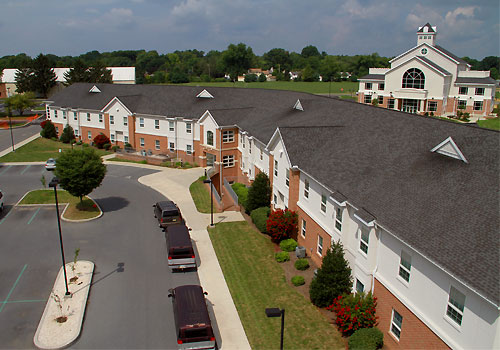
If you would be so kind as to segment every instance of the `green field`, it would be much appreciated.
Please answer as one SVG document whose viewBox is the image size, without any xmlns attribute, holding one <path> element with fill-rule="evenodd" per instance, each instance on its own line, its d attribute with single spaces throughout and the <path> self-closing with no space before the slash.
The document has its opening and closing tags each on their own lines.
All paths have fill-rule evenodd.
<svg viewBox="0 0 500 350">
<path fill-rule="evenodd" d="M 214 82 L 195 82 L 183 84 L 181 85 L 196 86 L 204 86 L 208 87 L 212 86 L 221 87 L 258 88 L 269 89 L 286 90 L 304 92 L 315 94 L 346 94 L 350 93 L 354 94 L 358 89 L 358 82 L 332 82 L 331 84 L 327 82 L 291 82 L 278 81 L 274 82 L 256 82 L 252 83 L 238 82 L 235 83 L 229 82 L 218 83 Z"/>
<path fill-rule="evenodd" d="M 33 141 L 0 158 L 0 162 L 26 162 L 45 161 L 49 158 L 56 158 L 60 155 L 59 148 L 62 152 L 67 149 L 71 149 L 71 145 L 43 138 L 38 138 Z M 112 153 L 102 150 L 97 150 L 98 154 L 101 156 Z M 80 148 L 83 146 L 76 146 L 75 144 L 74 148 Z"/>
<path fill-rule="evenodd" d="M 495 130 L 500 130 L 500 118 L 496 117 L 498 118 L 483 120 L 479 120 L 477 123 L 479 126 L 485 128 Z"/>
<path fill-rule="evenodd" d="M 252 228 L 247 221 L 228 223 L 218 223 L 215 228 L 209 228 L 210 237 L 225 278 L 252 349 L 256 350 L 278 349 L 280 342 L 280 318 L 266 318 L 265 309 L 271 307 L 285 308 L 286 312 L 285 318 L 284 349 L 345 349 L 345 343 L 335 326 L 331 325 L 315 306 L 285 281 L 284 271 L 274 259 L 274 247 L 270 240 Z"/>
</svg>

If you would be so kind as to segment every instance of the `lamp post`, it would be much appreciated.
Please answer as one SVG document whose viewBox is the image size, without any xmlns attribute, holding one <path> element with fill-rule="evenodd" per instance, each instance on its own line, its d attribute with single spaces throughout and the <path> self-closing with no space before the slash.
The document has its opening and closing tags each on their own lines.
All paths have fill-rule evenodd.
<svg viewBox="0 0 500 350">
<path fill-rule="evenodd" d="M 211 179 L 207 179 L 202 182 L 209 184 L 210 184 L 210 189 L 211 207 L 211 222 L 210 226 L 212 227 L 214 226 L 213 219 L 213 185 Z"/>
<path fill-rule="evenodd" d="M 71 295 L 71 294 L 68 289 L 65 259 L 64 252 L 62 236 L 58 204 L 57 189 L 57 185 L 59 181 L 57 177 L 55 177 L 49 182 L 49 187 L 53 187 L 55 196 L 56 206 L 57 218 L 59 235 L 60 245 L 62 260 L 64 275 L 65 285 L 66 291 L 65 295 L 67 296 Z"/>
<path fill-rule="evenodd" d="M 281 317 L 281 333 L 280 350 L 283 350 L 283 345 L 284 329 L 284 325 L 285 309 L 273 308 L 266 308 L 265 310 L 267 318 L 268 317 Z"/>
<path fill-rule="evenodd" d="M 12 123 L 11 116 L 12 118 L 11 108 L 9 104 L 8 109 L 9 125 L 11 137 L 12 151 L 15 152 L 14 143 L 13 132 L 12 127 Z"/>
</svg>

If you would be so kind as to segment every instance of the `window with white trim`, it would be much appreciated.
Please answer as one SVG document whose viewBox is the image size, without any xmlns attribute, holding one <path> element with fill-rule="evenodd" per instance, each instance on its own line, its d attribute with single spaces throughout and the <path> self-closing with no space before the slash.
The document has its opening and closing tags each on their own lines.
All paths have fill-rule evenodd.
<svg viewBox="0 0 500 350">
<path fill-rule="evenodd" d="M 65 121 L 67 117 L 66 116 L 66 111 L 61 112 L 63 113 L 63 118 Z"/>
<path fill-rule="evenodd" d="M 155 129 L 160 129 L 160 121 L 156 119 L 154 122 L 155 126 Z"/>
<path fill-rule="evenodd" d="M 457 92 L 461 95 L 467 95 L 468 93 L 468 87 L 459 87 L 459 92 Z"/>
<path fill-rule="evenodd" d="M 222 136 L 223 143 L 235 142 L 234 141 L 234 131 L 232 130 L 224 130 L 223 133 L 223 138 Z"/>
<path fill-rule="evenodd" d="M 173 121 L 169 121 L 169 130 L 170 132 L 174 132 L 175 130 L 174 122 Z"/>
<path fill-rule="evenodd" d="M 461 325 L 463 317 L 464 308 L 465 302 L 465 295 L 452 286 L 451 285 L 449 296 L 446 314 L 449 318 L 459 325 Z"/>
<path fill-rule="evenodd" d="M 388 109 L 394 109 L 395 105 L 395 99 L 391 98 L 388 101 Z"/>
<path fill-rule="evenodd" d="M 323 248 L 323 237 L 319 235 L 318 236 L 317 249 L 317 253 L 321 256 L 322 256 Z"/>
<path fill-rule="evenodd" d="M 260 160 L 263 160 L 263 152 L 261 148 L 260 151 Z"/>
<path fill-rule="evenodd" d="M 99 123 L 102 123 L 103 121 L 103 114 L 99 114 L 99 120 L 98 118 Z"/>
<path fill-rule="evenodd" d="M 372 90 L 372 83 L 368 82 L 366 82 L 365 85 L 365 90 Z"/>
<path fill-rule="evenodd" d="M 306 222 L 303 218 L 302 220 L 302 224 L 301 233 L 302 237 L 304 237 L 305 239 L 306 235 Z"/>
<path fill-rule="evenodd" d="M 142 118 L 139 118 L 139 127 L 144 127 L 144 118 L 140 117 Z"/>
<path fill-rule="evenodd" d="M 155 140 L 155 148 L 156 150 L 160 150 L 160 140 Z"/>
<path fill-rule="evenodd" d="M 245 141 L 243 137 L 242 133 L 238 134 L 240 135 L 241 145 L 242 143 L 242 148 L 245 149 L 246 147 Z"/>
<path fill-rule="evenodd" d="M 115 142 L 115 134 L 114 133 L 110 133 L 110 142 Z"/>
<path fill-rule="evenodd" d="M 359 229 L 360 239 L 360 250 L 366 254 L 368 253 L 369 239 L 369 233 L 364 231 L 364 230 Z"/>
<path fill-rule="evenodd" d="M 88 131 L 87 135 L 89 140 L 93 139 L 92 138 L 92 132 L 90 131 Z"/>
<path fill-rule="evenodd" d="M 110 115 L 109 118 L 110 125 L 113 125 L 114 123 L 114 116 L 112 115 Z"/>
<path fill-rule="evenodd" d="M 233 167 L 234 165 L 234 155 L 227 155 L 223 156 L 223 167 L 225 168 L 229 167 Z"/>
<path fill-rule="evenodd" d="M 192 153 L 192 145 L 186 145 L 186 153 L 189 155 L 193 154 Z"/>
<path fill-rule="evenodd" d="M 465 100 L 458 100 L 458 108 L 461 109 L 465 109 L 466 107 L 467 101 Z"/>
<path fill-rule="evenodd" d="M 278 174 L 278 162 L 276 159 L 274 162 L 274 176 L 276 176 L 277 178 Z"/>
<path fill-rule="evenodd" d="M 192 132 L 192 124 L 190 123 L 186 123 L 186 133 L 191 134 Z"/>
<path fill-rule="evenodd" d="M 392 318 L 391 327 L 390 331 L 399 341 L 401 334 L 403 317 L 395 310 L 393 308 L 392 313 Z"/>
<path fill-rule="evenodd" d="M 435 101 L 429 101 L 428 104 L 428 111 L 433 111 L 431 112 L 437 111 L 437 102 Z"/>
<path fill-rule="evenodd" d="M 169 145 L 169 150 L 172 152 L 176 151 L 175 150 L 175 146 L 173 142 L 170 142 Z"/>
<path fill-rule="evenodd" d="M 124 126 L 128 126 L 128 117 L 123 117 L 123 124 Z"/>
<path fill-rule="evenodd" d="M 306 179 L 305 178 L 304 185 L 304 197 L 307 198 L 309 197 L 309 181 Z"/>
<path fill-rule="evenodd" d="M 144 147 L 145 143 L 144 138 L 140 138 L 140 146 L 143 147 Z"/>
<path fill-rule="evenodd" d="M 277 204 L 277 195 L 275 194 L 273 195 L 274 203 L 275 204 Z"/>
<path fill-rule="evenodd" d="M 288 188 L 289 186 L 290 179 L 289 175 L 290 169 L 287 169 L 286 172 L 286 176 L 285 183 Z"/>
<path fill-rule="evenodd" d="M 338 208 L 336 208 L 335 224 L 335 228 L 339 231 L 343 230 L 342 229 L 342 210 L 339 206 Z"/>
<path fill-rule="evenodd" d="M 129 143 L 129 136 L 125 135 L 124 136 L 124 143 Z"/>
<path fill-rule="evenodd" d="M 474 101 L 474 105 L 473 108 L 475 111 L 479 111 L 483 109 L 483 101 Z"/>
<path fill-rule="evenodd" d="M 383 100 L 384 100 L 383 96 L 378 96 L 378 104 L 381 105 L 383 104 Z"/>
<path fill-rule="evenodd" d="M 213 132 L 211 131 L 207 131 L 207 145 L 213 146 L 214 144 Z"/>
<path fill-rule="evenodd" d="M 325 194 L 322 194 L 321 199 L 321 203 L 320 208 L 323 213 L 326 213 L 327 197 Z"/>
<path fill-rule="evenodd" d="M 252 144 L 250 140 L 249 142 L 249 154 L 253 153 L 252 152 Z"/>
<path fill-rule="evenodd" d="M 75 138 L 76 137 L 80 136 L 79 135 L 79 130 L 78 129 L 74 129 Z"/>
<path fill-rule="evenodd" d="M 364 98 L 364 103 L 367 104 L 371 104 L 372 100 L 372 96 L 370 95 L 365 95 Z"/>
<path fill-rule="evenodd" d="M 357 294 L 358 293 L 363 293 L 364 291 L 364 284 L 361 282 L 356 278 L 355 289 Z"/>
<path fill-rule="evenodd" d="M 482 96 L 484 96 L 485 90 L 485 88 L 481 87 L 479 87 L 475 89 L 475 95 Z"/>
<path fill-rule="evenodd" d="M 91 121 L 91 117 L 90 113 L 87 113 L 87 121 L 90 122 Z"/>
<path fill-rule="evenodd" d="M 77 112 L 73 112 L 73 116 L 75 121 L 77 121 L 78 117 L 77 119 Z"/>
<path fill-rule="evenodd" d="M 410 278 L 411 266 L 411 256 L 407 253 L 403 251 L 401 253 L 399 271 L 399 276 L 405 280 L 405 281 L 409 282 Z"/>
<path fill-rule="evenodd" d="M 385 88 L 385 83 L 380 83 L 378 84 L 379 90 L 383 91 Z"/>
</svg>

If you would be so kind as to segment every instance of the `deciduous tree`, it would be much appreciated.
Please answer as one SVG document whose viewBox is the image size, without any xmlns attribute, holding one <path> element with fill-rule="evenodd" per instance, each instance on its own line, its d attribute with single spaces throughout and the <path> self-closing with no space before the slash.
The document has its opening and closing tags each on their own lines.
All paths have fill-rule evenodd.
<svg viewBox="0 0 500 350">
<path fill-rule="evenodd" d="M 251 66 L 252 61 L 254 58 L 254 54 L 251 47 L 247 47 L 244 43 L 240 43 L 236 45 L 232 44 L 229 45 L 227 50 L 223 52 L 222 57 L 226 71 L 230 74 L 232 80 L 235 81 L 237 78 L 239 76 L 246 72 Z"/>
<path fill-rule="evenodd" d="M 47 56 L 40 54 L 36 58 L 33 62 L 32 90 L 39 93 L 44 97 L 46 97 L 50 89 L 56 85 L 56 75 Z"/>
</svg>

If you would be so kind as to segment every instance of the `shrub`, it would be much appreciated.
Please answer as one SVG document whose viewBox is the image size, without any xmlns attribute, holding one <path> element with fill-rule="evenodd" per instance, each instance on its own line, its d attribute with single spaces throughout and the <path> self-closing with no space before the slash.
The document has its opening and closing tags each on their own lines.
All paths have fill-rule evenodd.
<svg viewBox="0 0 500 350">
<path fill-rule="evenodd" d="M 259 75 L 258 81 L 261 82 L 266 82 L 267 80 L 267 79 L 266 75 L 262 73 L 262 74 Z"/>
<path fill-rule="evenodd" d="M 303 276 L 293 276 L 291 279 L 291 281 L 294 286 L 298 286 L 306 284 Z"/>
<path fill-rule="evenodd" d="M 375 350 L 383 347 L 383 333 L 378 328 L 372 327 L 374 328 L 362 328 L 354 332 L 349 339 L 348 344 L 349 350 Z"/>
<path fill-rule="evenodd" d="M 175 167 L 179 167 L 178 168 L 182 167 L 182 162 L 175 162 Z"/>
<path fill-rule="evenodd" d="M 275 254 L 275 258 L 278 263 L 282 263 L 290 260 L 289 252 L 285 252 L 281 251 L 282 252 L 278 252 Z"/>
<path fill-rule="evenodd" d="M 255 209 L 266 206 L 269 207 L 271 198 L 271 190 L 269 178 L 265 173 L 261 172 L 262 173 L 257 174 L 254 181 L 248 191 L 247 203 L 245 207 L 248 214 Z"/>
<path fill-rule="evenodd" d="M 103 147 L 105 150 L 109 150 L 111 148 L 111 144 L 109 143 L 107 143 L 103 145 Z"/>
<path fill-rule="evenodd" d="M 124 147 L 128 149 L 132 148 L 132 145 L 131 144 L 127 142 L 128 143 L 125 143 Z"/>
<path fill-rule="evenodd" d="M 115 152 L 116 152 L 121 148 L 117 145 L 113 145 L 112 147 L 112 151 Z"/>
<path fill-rule="evenodd" d="M 83 142 L 82 147 L 85 148 L 89 147 L 89 144 L 85 143 L 84 144 Z"/>
<path fill-rule="evenodd" d="M 281 241 L 279 245 L 280 245 L 281 250 L 284 251 L 290 252 L 294 251 L 297 246 L 297 242 L 293 239 L 292 238 L 288 239 Z"/>
<path fill-rule="evenodd" d="M 247 205 L 248 189 L 244 184 L 240 183 L 235 183 L 231 185 L 231 187 L 238 197 L 238 203 L 242 205 L 245 209 Z"/>
<path fill-rule="evenodd" d="M 367 294 L 362 293 L 350 294 L 343 294 L 334 299 L 333 303 L 326 309 L 328 309 L 336 313 L 336 323 L 341 333 L 346 336 L 350 335 L 355 331 L 362 328 L 368 328 L 373 327 L 376 323 L 376 318 L 375 314 L 376 310 L 376 299 L 370 292 Z"/>
<path fill-rule="evenodd" d="M 270 208 L 268 207 L 262 207 L 256 209 L 252 211 L 250 215 L 252 219 L 253 222 L 256 226 L 262 233 L 266 233 L 266 223 L 270 213 Z"/>
<path fill-rule="evenodd" d="M 267 233 L 271 236 L 272 241 L 276 243 L 280 242 L 285 239 L 290 238 L 290 236 L 296 232 L 297 228 L 297 215 L 294 211 L 278 209 L 271 213 L 266 223 L 266 229 Z"/>
<path fill-rule="evenodd" d="M 41 136 L 48 139 L 56 138 L 57 136 L 57 132 L 54 125 L 50 120 L 47 120 L 42 123 L 45 123 L 41 132 Z"/>
<path fill-rule="evenodd" d="M 45 120 L 41 122 L 40 125 L 40 126 L 43 130 L 45 126 L 46 125 L 48 120 Z"/>
<path fill-rule="evenodd" d="M 82 145 L 83 142 L 80 140 L 76 142 L 76 145 Z"/>
<path fill-rule="evenodd" d="M 147 164 L 147 160 L 142 160 L 138 163 L 143 164 Z"/>
<path fill-rule="evenodd" d="M 339 241 L 332 244 L 331 248 L 327 250 L 326 254 L 322 261 L 322 265 L 317 271 L 316 277 L 312 281 L 310 287 L 310 298 L 312 303 L 319 307 L 327 307 L 332 301 L 332 300 L 345 293 L 349 293 L 352 285 L 351 270 L 347 261 L 344 256 L 344 252 L 342 244 Z"/>
<path fill-rule="evenodd" d="M 308 260 L 304 258 L 300 258 L 302 259 L 297 259 L 294 265 L 297 270 L 301 270 L 302 271 L 308 269 L 310 265 Z"/>
<path fill-rule="evenodd" d="M 93 141 L 96 147 L 100 149 L 104 148 L 104 145 L 109 144 L 110 144 L 110 142 L 109 138 L 105 135 L 101 133 L 100 134 L 94 137 Z"/>
<path fill-rule="evenodd" d="M 258 76 L 257 75 L 252 73 L 253 74 L 246 74 L 244 78 L 244 81 L 247 82 L 257 82 L 258 78 Z"/>
<path fill-rule="evenodd" d="M 72 127 L 68 124 L 66 124 L 66 125 L 64 128 L 60 138 L 60 141 L 64 143 L 69 143 L 73 140 L 75 139 L 74 131 Z"/>
</svg>

